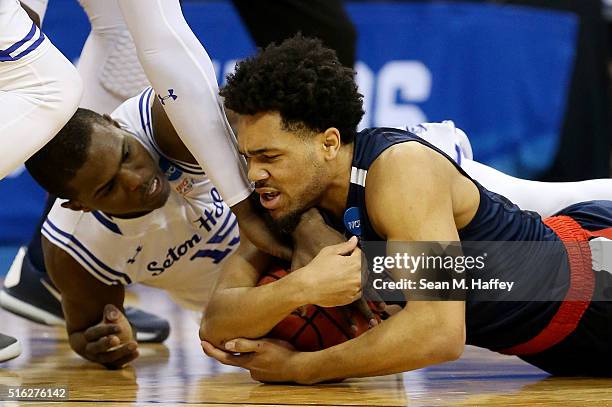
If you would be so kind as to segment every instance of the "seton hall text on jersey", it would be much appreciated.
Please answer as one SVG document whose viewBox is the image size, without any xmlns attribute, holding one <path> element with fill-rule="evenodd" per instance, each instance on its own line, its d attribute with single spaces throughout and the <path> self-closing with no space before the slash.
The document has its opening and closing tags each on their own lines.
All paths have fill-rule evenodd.
<svg viewBox="0 0 612 407">
<path fill-rule="evenodd" d="M 191 238 L 177 246 L 169 248 L 165 259 L 161 265 L 156 261 L 150 262 L 147 266 L 147 270 L 151 271 L 154 276 L 158 275 L 162 273 L 167 269 L 171 267 L 174 263 L 187 254 L 189 250 L 193 248 L 196 244 L 200 243 L 202 239 L 198 234 L 194 234 Z"/>
</svg>

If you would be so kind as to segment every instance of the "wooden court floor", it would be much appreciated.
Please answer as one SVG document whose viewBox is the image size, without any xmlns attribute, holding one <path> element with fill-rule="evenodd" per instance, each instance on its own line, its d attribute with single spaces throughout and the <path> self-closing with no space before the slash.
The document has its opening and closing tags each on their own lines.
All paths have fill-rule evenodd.
<svg viewBox="0 0 612 407">
<path fill-rule="evenodd" d="M 202 353 L 197 335 L 197 326 L 192 316 L 175 306 L 162 294 L 152 289 L 138 290 L 139 306 L 169 318 L 172 326 L 171 337 L 162 345 L 140 345 L 141 356 L 131 367 L 118 371 L 110 371 L 81 359 L 70 351 L 64 330 L 34 324 L 0 310 L 0 330 L 22 340 L 23 353 L 18 359 L 0 365 L 0 385 L 10 386 L 55 385 L 69 387 L 69 400 L 59 403 L 0 401 L 0 406 L 33 405 L 71 405 L 112 406 L 144 405 L 152 403 L 163 406 L 179 405 L 202 406 L 399 406 L 612 406 L 612 379 L 590 379 L 552 378 L 516 358 L 503 356 L 468 346 L 463 357 L 455 362 L 404 374 L 364 379 L 351 379 L 338 384 L 312 386 L 264 385 L 251 380 L 248 372 L 218 364 Z"/>
</svg>

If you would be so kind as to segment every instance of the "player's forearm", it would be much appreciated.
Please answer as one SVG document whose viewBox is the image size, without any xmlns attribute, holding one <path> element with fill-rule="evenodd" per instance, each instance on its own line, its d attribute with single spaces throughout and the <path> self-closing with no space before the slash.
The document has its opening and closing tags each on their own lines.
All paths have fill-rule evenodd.
<svg viewBox="0 0 612 407">
<path fill-rule="evenodd" d="M 205 312 L 200 331 L 201 340 L 206 340 L 217 346 L 221 346 L 225 341 L 239 337 L 252 338 L 264 337 L 272 328 L 297 308 L 307 303 L 305 295 L 301 287 L 299 275 L 291 273 L 287 276 L 272 283 L 256 287 L 244 287 L 220 289 L 213 296 Z"/>
<path fill-rule="evenodd" d="M 298 380 L 303 383 L 313 383 L 351 377 L 364 377 L 390 374 L 417 369 L 458 358 L 462 352 L 465 339 L 463 327 L 447 318 L 456 318 L 457 309 L 449 311 L 449 315 L 443 315 L 444 309 L 428 314 L 422 312 L 425 302 L 415 302 L 393 317 L 359 337 L 328 349 L 316 352 L 298 354 L 294 362 L 303 376 Z"/>
<path fill-rule="evenodd" d="M 202 45 L 190 29 L 182 14 L 181 8 L 178 0 L 168 0 L 161 2 L 152 2 L 148 0 L 118 0 L 126 24 L 134 40 L 139 60 L 149 81 L 158 95 L 164 102 L 164 109 L 181 140 L 218 189 L 227 205 L 232 206 L 246 198 L 251 192 L 250 184 L 244 170 L 244 160 L 238 153 L 234 145 L 233 136 L 219 99 L 215 71 L 211 60 Z M 142 18 L 142 10 L 147 10 L 147 18 Z"/>
</svg>

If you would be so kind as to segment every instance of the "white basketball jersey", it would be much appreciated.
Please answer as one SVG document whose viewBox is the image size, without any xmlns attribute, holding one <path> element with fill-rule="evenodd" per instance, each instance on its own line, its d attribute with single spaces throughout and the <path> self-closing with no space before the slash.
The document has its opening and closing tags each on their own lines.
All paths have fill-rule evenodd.
<svg viewBox="0 0 612 407">
<path fill-rule="evenodd" d="M 42 228 L 43 235 L 51 242 L 66 251 L 90 273 L 105 284 L 124 284 L 140 283 L 166 290 L 180 305 L 200 311 L 206 306 L 222 263 L 239 246 L 239 233 L 236 218 L 199 166 L 171 159 L 163 154 L 154 141 L 151 125 L 151 108 L 155 95 L 151 88 L 146 88 L 143 92 L 125 102 L 114 111 L 112 116 L 126 130 L 135 136 L 158 162 L 170 182 L 171 192 L 167 202 L 164 206 L 141 217 L 130 219 L 121 219 L 96 211 L 85 213 L 62 208 L 60 200 L 56 201 Z"/>
</svg>

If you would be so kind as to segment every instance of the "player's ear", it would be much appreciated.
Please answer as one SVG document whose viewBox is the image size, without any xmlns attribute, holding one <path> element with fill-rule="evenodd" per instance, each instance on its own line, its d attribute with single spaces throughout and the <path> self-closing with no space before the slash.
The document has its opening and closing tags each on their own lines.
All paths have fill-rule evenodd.
<svg viewBox="0 0 612 407">
<path fill-rule="evenodd" d="M 91 212 L 92 209 L 86 206 L 75 200 L 69 200 L 62 203 L 61 206 L 64 208 L 70 209 L 76 211 Z"/>
<path fill-rule="evenodd" d="M 115 120 L 108 114 L 104 113 L 106 114 L 103 114 L 104 119 L 108 120 L 111 123 L 116 127 L 119 128 L 121 128 L 120 124 Z"/>
<path fill-rule="evenodd" d="M 342 144 L 339 129 L 332 127 L 326 130 L 322 135 L 323 146 L 324 152 L 324 157 L 328 160 L 335 159 L 337 155 Z"/>
</svg>

